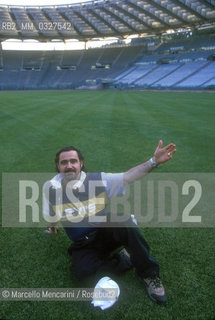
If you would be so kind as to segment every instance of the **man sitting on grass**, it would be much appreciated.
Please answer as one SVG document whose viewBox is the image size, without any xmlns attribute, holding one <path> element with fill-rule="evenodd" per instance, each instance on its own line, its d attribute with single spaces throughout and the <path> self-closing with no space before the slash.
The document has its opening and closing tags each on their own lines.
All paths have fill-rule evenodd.
<svg viewBox="0 0 215 320">
<path fill-rule="evenodd" d="M 49 216 L 56 217 L 60 220 L 68 236 L 73 242 L 69 249 L 72 259 L 73 266 L 78 279 L 83 279 L 98 272 L 106 272 L 110 271 L 118 274 L 129 269 L 132 265 L 136 270 L 137 274 L 144 284 L 147 290 L 148 295 L 151 300 L 160 304 L 166 303 L 167 299 L 164 288 L 159 277 L 159 264 L 150 254 L 148 245 L 143 236 L 131 218 L 127 219 L 124 223 L 115 222 L 111 221 L 111 217 L 114 213 L 109 213 L 106 208 L 107 200 L 113 197 L 124 194 L 125 185 L 142 178 L 160 164 L 170 160 L 176 151 L 175 144 L 172 143 L 162 148 L 163 142 L 160 140 L 153 157 L 149 160 L 122 173 L 113 174 L 100 172 L 95 174 L 89 174 L 85 172 L 83 155 L 79 150 L 73 147 L 65 147 L 57 152 L 55 160 L 56 168 L 59 173 L 47 183 L 44 189 L 44 213 Z M 48 230 L 49 233 L 57 233 L 57 227 L 55 223 Z M 112 254 L 116 249 L 123 247 L 126 249 L 117 254 Z"/>
</svg>

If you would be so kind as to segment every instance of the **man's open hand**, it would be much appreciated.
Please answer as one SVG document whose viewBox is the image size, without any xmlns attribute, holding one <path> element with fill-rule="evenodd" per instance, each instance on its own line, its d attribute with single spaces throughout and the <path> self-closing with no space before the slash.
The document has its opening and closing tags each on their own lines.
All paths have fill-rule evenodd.
<svg viewBox="0 0 215 320">
<path fill-rule="evenodd" d="M 56 226 L 51 226 L 53 227 L 50 227 L 44 231 L 47 233 L 52 234 L 57 234 L 58 232 L 58 227 Z"/>
<path fill-rule="evenodd" d="M 154 154 L 155 160 L 158 166 L 161 163 L 163 163 L 171 159 L 173 155 L 176 151 L 175 146 L 176 148 L 176 145 L 172 143 L 162 148 L 163 144 L 163 142 L 164 141 L 160 140 Z"/>
</svg>

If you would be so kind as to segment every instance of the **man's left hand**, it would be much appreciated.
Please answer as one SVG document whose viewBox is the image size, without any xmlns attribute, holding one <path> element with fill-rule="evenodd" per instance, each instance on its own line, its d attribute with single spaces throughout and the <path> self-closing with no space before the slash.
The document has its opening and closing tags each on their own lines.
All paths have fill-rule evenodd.
<svg viewBox="0 0 215 320">
<path fill-rule="evenodd" d="M 171 159 L 173 155 L 176 151 L 175 146 L 176 148 L 176 145 L 172 143 L 164 147 L 161 146 L 163 146 L 163 142 L 164 141 L 160 140 L 154 154 L 155 160 L 157 164 L 158 165 L 167 161 Z"/>
</svg>

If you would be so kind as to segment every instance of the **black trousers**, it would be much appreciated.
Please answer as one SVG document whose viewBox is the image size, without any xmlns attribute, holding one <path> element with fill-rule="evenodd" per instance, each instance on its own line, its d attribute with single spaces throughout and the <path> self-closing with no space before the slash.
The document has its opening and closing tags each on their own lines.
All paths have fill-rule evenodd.
<svg viewBox="0 0 215 320">
<path fill-rule="evenodd" d="M 139 276 L 144 278 L 159 275 L 159 264 L 150 254 L 150 249 L 142 234 L 131 219 L 124 225 L 120 224 L 120 226 L 116 224 L 113 226 L 109 225 L 108 227 L 97 228 L 95 235 L 93 239 L 89 239 L 89 243 L 86 243 L 82 246 L 73 243 L 68 252 L 72 255 L 72 262 L 73 268 L 79 280 L 83 279 L 98 272 L 109 272 L 120 273 L 120 261 L 115 258 L 115 256 L 111 256 L 111 253 L 118 248 L 124 246 L 129 253 L 132 265 L 136 268 L 137 273 Z"/>
</svg>

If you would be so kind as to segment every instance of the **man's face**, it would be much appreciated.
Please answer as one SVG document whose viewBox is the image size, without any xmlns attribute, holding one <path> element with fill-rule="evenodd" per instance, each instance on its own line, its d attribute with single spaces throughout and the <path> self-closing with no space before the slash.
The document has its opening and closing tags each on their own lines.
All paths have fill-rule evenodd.
<svg viewBox="0 0 215 320">
<path fill-rule="evenodd" d="M 68 181 L 73 180 L 78 180 L 80 177 L 80 173 L 83 166 L 83 161 L 80 161 L 78 156 L 77 152 L 72 150 L 73 151 L 70 151 L 62 152 L 59 157 L 58 167 L 59 171 L 63 175 L 64 179 Z"/>
</svg>

